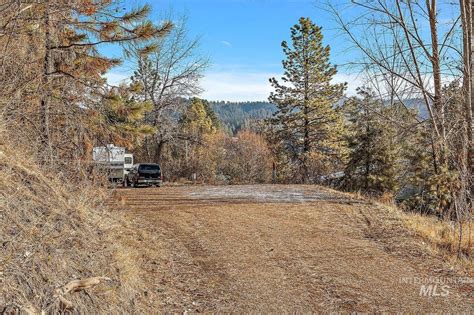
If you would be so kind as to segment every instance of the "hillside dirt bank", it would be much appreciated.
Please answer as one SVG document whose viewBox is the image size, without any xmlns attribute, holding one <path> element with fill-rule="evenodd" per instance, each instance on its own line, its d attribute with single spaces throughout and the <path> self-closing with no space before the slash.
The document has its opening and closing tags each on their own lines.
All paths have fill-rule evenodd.
<svg viewBox="0 0 474 315">
<path fill-rule="evenodd" d="M 398 220 L 382 209 L 363 201 L 355 200 L 316 186 L 249 185 L 245 186 L 197 186 L 127 189 L 118 189 L 112 202 L 119 211 L 123 211 L 135 231 L 136 248 L 140 255 L 139 263 L 148 289 L 140 296 L 140 301 L 155 310 L 202 312 L 233 312 L 250 311 L 265 312 L 288 311 L 377 311 L 474 312 L 474 284 L 469 276 L 449 267 L 427 249 L 427 245 L 407 231 Z M 432 297 L 420 296 L 421 284 L 437 286 Z"/>
</svg>

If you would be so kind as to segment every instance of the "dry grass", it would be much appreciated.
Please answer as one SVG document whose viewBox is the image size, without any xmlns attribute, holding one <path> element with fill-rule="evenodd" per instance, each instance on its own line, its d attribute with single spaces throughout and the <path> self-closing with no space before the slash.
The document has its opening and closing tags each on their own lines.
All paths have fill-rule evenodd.
<svg viewBox="0 0 474 315">
<path fill-rule="evenodd" d="M 472 258 L 473 252 L 473 242 L 471 232 L 471 227 L 469 223 L 462 223 L 462 229 L 463 229 L 461 242 L 459 242 L 459 236 L 460 234 L 459 225 L 452 222 L 443 221 L 436 218 L 413 213 L 402 213 L 401 216 L 403 221 L 407 228 L 413 231 L 432 246 L 440 253 L 442 254 L 451 261 L 455 261 L 457 257 L 460 258 L 458 262 L 468 267 L 473 273 L 474 269 L 474 262 Z"/>
<path fill-rule="evenodd" d="M 395 220 L 401 223 L 403 227 L 420 238 L 429 245 L 431 250 L 442 257 L 452 265 L 456 265 L 466 269 L 470 274 L 474 274 L 474 242 L 472 232 L 472 223 L 466 222 L 462 223 L 462 236 L 461 245 L 459 242 L 459 234 L 460 236 L 459 224 L 449 221 L 441 220 L 433 216 L 428 216 L 404 211 L 396 205 L 392 195 L 384 195 L 375 199 L 368 198 L 359 192 L 351 193 L 337 191 L 327 188 L 320 188 L 348 198 L 359 200 L 365 200 L 377 206 L 381 212 L 386 212 L 382 221 L 378 224 L 384 224 L 387 219 Z M 371 217 L 372 220 L 376 218 Z"/>
<path fill-rule="evenodd" d="M 391 200 L 379 200 L 374 202 L 381 207 L 390 213 L 390 216 L 400 221 L 404 227 L 419 237 L 428 244 L 433 251 L 440 255 L 451 264 L 465 268 L 470 274 L 474 274 L 474 259 L 473 261 L 474 248 L 473 239 L 471 230 L 473 226 L 468 222 L 462 223 L 462 235 L 461 244 L 459 241 L 460 230 L 459 229 L 459 224 L 449 221 L 441 220 L 435 217 L 418 214 L 419 213 L 406 212 L 397 207 Z"/>
<path fill-rule="evenodd" d="M 108 277 L 111 281 L 103 281 L 92 288 L 69 294 L 65 298 L 72 303 L 73 311 L 80 313 L 108 313 L 141 311 L 134 301 L 139 294 L 141 282 L 140 275 L 136 268 L 133 239 L 125 242 L 131 235 L 125 235 L 126 227 L 118 213 L 111 214 L 104 203 L 107 197 L 107 192 L 85 183 L 79 184 L 72 184 L 61 175 L 42 171 L 32 159 L 27 158 L 28 153 L 0 142 L 0 236 L 0 313 L 39 313 L 43 311 L 50 313 L 64 310 L 65 305 L 54 295 L 55 291 L 72 280 L 101 276 Z"/>
</svg>

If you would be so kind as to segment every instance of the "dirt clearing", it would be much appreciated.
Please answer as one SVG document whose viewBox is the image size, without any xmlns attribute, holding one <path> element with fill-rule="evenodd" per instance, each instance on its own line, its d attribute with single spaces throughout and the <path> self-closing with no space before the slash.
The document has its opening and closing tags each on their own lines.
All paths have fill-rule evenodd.
<svg viewBox="0 0 474 315">
<path fill-rule="evenodd" d="M 231 312 L 254 311 L 260 312 L 353 311 L 378 311 L 473 312 L 474 285 L 468 275 L 452 269 L 427 250 L 427 246 L 403 228 L 400 223 L 372 205 L 314 186 L 252 185 L 248 186 L 143 188 L 117 190 L 118 205 L 137 232 L 137 248 L 141 256 L 140 264 L 149 289 L 140 295 L 140 300 L 154 310 L 198 312 Z M 425 296 L 419 294 L 422 288 L 433 291 Z"/>
</svg>

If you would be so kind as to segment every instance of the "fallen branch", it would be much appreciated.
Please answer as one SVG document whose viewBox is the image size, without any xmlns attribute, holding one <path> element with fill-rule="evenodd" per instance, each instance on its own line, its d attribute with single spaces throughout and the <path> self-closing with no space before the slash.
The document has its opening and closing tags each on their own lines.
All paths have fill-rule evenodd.
<svg viewBox="0 0 474 315">
<path fill-rule="evenodd" d="M 64 309 L 69 309 L 73 308 L 73 303 L 66 299 L 64 295 L 75 292 L 90 288 L 101 283 L 102 279 L 103 280 L 111 281 L 111 279 L 107 277 L 94 277 L 80 280 L 75 280 L 71 281 L 64 286 L 55 290 L 55 295 L 54 293 L 53 298 L 58 299 L 61 303 Z"/>
</svg>

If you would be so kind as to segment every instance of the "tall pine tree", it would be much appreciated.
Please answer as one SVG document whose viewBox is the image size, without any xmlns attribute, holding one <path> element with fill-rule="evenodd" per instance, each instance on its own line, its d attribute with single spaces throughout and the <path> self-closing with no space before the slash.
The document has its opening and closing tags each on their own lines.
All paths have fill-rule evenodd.
<svg viewBox="0 0 474 315">
<path fill-rule="evenodd" d="M 379 195 L 385 193 L 394 193 L 397 186 L 398 158 L 399 146 L 396 145 L 396 138 L 397 132 L 390 123 L 380 117 L 391 116 L 396 117 L 392 111 L 390 106 L 385 106 L 375 98 L 375 96 L 371 90 L 363 89 L 358 89 L 358 93 L 359 97 L 354 97 L 345 102 L 344 106 L 348 120 L 349 126 L 348 142 L 349 146 L 349 158 L 345 169 L 344 184 L 345 188 L 351 190 L 359 190 L 372 195 Z"/>
<path fill-rule="evenodd" d="M 275 92 L 271 93 L 269 100 L 277 106 L 277 110 L 271 122 L 276 126 L 276 136 L 289 155 L 289 159 L 297 164 L 297 172 L 303 183 L 311 182 L 310 173 L 317 176 L 318 170 L 314 171 L 314 164 L 318 165 L 320 175 L 325 171 L 329 171 L 324 165 L 330 164 L 337 159 L 341 152 L 343 121 L 342 116 L 335 107 L 343 95 L 345 84 L 332 84 L 331 82 L 337 72 L 336 67 L 330 63 L 330 46 L 323 46 L 323 36 L 320 28 L 308 18 L 300 18 L 299 23 L 291 28 L 291 45 L 284 40 L 281 45 L 287 58 L 282 62 L 285 72 L 281 83 L 275 78 L 270 79 L 271 84 L 275 88 Z"/>
<path fill-rule="evenodd" d="M 148 18 L 151 8 L 147 5 L 130 10 L 126 9 L 121 1 L 99 0 L 60 0 L 30 1 L 28 7 L 18 2 L 17 15 L 11 29 L 11 41 L 18 45 L 27 47 L 24 52 L 30 65 L 27 71 L 30 76 L 29 89 L 35 89 L 34 93 L 29 92 L 29 96 L 14 108 L 19 117 L 26 114 L 35 130 L 34 136 L 39 144 L 37 155 L 45 161 L 79 158 L 85 130 L 91 121 L 87 109 L 97 110 L 97 100 L 107 92 L 103 75 L 113 67 L 121 63 L 121 59 L 105 56 L 99 48 L 109 44 L 138 46 L 141 53 L 146 54 L 156 48 L 154 42 L 169 33 L 172 25 L 168 22 L 155 26 Z M 25 103 L 32 106 L 26 108 Z M 14 52 L 8 51 L 9 56 Z"/>
<path fill-rule="evenodd" d="M 215 114 L 209 106 L 208 101 L 195 97 L 194 97 L 180 119 L 180 124 L 183 131 L 184 136 L 183 138 L 194 141 L 198 141 L 205 134 L 211 134 L 216 132 L 219 128 L 220 124 Z"/>
</svg>

